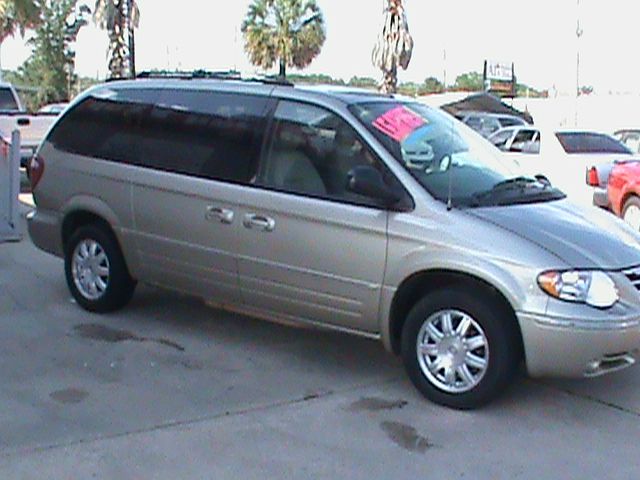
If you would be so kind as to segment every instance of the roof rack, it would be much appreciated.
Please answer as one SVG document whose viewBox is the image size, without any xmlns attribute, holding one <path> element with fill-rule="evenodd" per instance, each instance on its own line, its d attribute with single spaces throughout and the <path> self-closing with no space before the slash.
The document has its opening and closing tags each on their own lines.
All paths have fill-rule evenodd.
<svg viewBox="0 0 640 480">
<path fill-rule="evenodd" d="M 169 79 L 192 80 L 205 79 L 228 80 L 251 82 L 256 82 L 273 85 L 294 86 L 292 82 L 277 76 L 259 76 L 247 78 L 243 78 L 240 72 L 236 70 L 220 71 L 194 70 L 196 71 L 145 71 L 138 74 L 135 79 Z"/>
<path fill-rule="evenodd" d="M 187 80 L 194 79 L 227 79 L 240 80 L 241 76 L 240 72 L 234 70 L 224 71 L 208 71 L 204 70 L 186 71 L 172 71 L 162 70 L 160 71 L 154 70 L 141 72 L 135 77 L 138 79 L 150 79 L 154 78 L 177 79 L 183 79 Z"/>
</svg>

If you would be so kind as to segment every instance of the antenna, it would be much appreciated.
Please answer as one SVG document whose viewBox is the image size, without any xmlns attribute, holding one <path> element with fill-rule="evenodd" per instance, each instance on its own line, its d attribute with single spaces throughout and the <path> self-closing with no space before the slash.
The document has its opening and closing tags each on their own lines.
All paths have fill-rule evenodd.
<svg viewBox="0 0 640 480">
<path fill-rule="evenodd" d="M 452 198 L 453 166 L 453 147 L 450 154 L 449 153 L 448 175 L 448 184 L 447 207 L 447 211 L 451 211 L 453 209 Z M 450 142 L 453 146 L 453 142 L 454 122 L 453 118 L 450 118 L 450 128 L 449 132 L 450 138 Z"/>
</svg>

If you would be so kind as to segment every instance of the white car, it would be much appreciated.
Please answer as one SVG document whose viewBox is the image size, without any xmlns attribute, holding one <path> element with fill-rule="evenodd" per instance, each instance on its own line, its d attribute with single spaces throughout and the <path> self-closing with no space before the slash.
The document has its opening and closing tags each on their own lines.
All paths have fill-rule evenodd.
<svg viewBox="0 0 640 480">
<path fill-rule="evenodd" d="M 518 163 L 524 174 L 531 175 L 542 175 L 568 195 L 570 199 L 583 205 L 591 205 L 593 201 L 593 191 L 585 181 L 587 170 L 596 164 L 609 163 L 631 157 L 632 153 L 627 147 L 610 135 L 592 131 L 580 130 L 541 129 L 533 126 L 517 126 L 501 129 L 490 136 L 488 140 Z"/>
<path fill-rule="evenodd" d="M 38 113 L 49 114 L 59 114 L 67 107 L 68 103 L 52 103 L 54 104 L 49 104 L 42 107 L 38 110 Z"/>
</svg>

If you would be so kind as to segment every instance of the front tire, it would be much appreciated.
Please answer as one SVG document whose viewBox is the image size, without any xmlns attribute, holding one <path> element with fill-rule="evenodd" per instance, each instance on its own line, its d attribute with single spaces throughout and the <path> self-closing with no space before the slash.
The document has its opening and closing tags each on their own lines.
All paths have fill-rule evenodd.
<svg viewBox="0 0 640 480">
<path fill-rule="evenodd" d="M 518 367 L 519 355 L 516 325 L 509 312 L 501 303 L 491 298 L 491 294 L 470 293 L 460 287 L 439 290 L 426 296 L 411 309 L 403 328 L 401 343 L 402 359 L 409 377 L 420 392 L 427 398 L 436 403 L 458 409 L 473 409 L 488 403 L 503 391 L 511 381 Z"/>
<path fill-rule="evenodd" d="M 68 287 L 72 295 L 79 305 L 90 312 L 103 313 L 112 312 L 123 307 L 130 301 L 136 286 L 135 281 L 131 278 L 119 246 L 113 234 L 108 229 L 96 224 L 81 227 L 74 232 L 65 245 L 65 274 Z"/>
</svg>

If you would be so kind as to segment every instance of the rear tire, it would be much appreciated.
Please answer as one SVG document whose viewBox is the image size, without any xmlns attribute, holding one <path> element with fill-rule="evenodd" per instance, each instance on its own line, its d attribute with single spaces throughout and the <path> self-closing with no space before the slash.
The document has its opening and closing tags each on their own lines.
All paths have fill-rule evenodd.
<svg viewBox="0 0 640 480">
<path fill-rule="evenodd" d="M 401 355 L 409 378 L 424 396 L 435 403 L 457 409 L 473 409 L 488 403 L 505 390 L 517 370 L 520 358 L 517 326 L 513 318 L 509 318 L 510 312 L 498 302 L 480 293 L 470 293 L 462 288 L 456 287 L 431 293 L 422 298 L 410 311 L 403 327 L 401 343 Z"/>
<path fill-rule="evenodd" d="M 640 198 L 636 196 L 633 196 L 626 200 L 623 207 L 621 216 L 624 221 L 637 231 L 640 231 Z"/>
<path fill-rule="evenodd" d="M 72 295 L 79 305 L 90 312 L 103 313 L 115 311 L 125 306 L 130 300 L 134 292 L 136 284 L 129 274 L 125 261 L 115 236 L 110 230 L 97 224 L 92 224 L 78 228 L 71 236 L 65 246 L 65 274 L 68 287 Z"/>
</svg>

